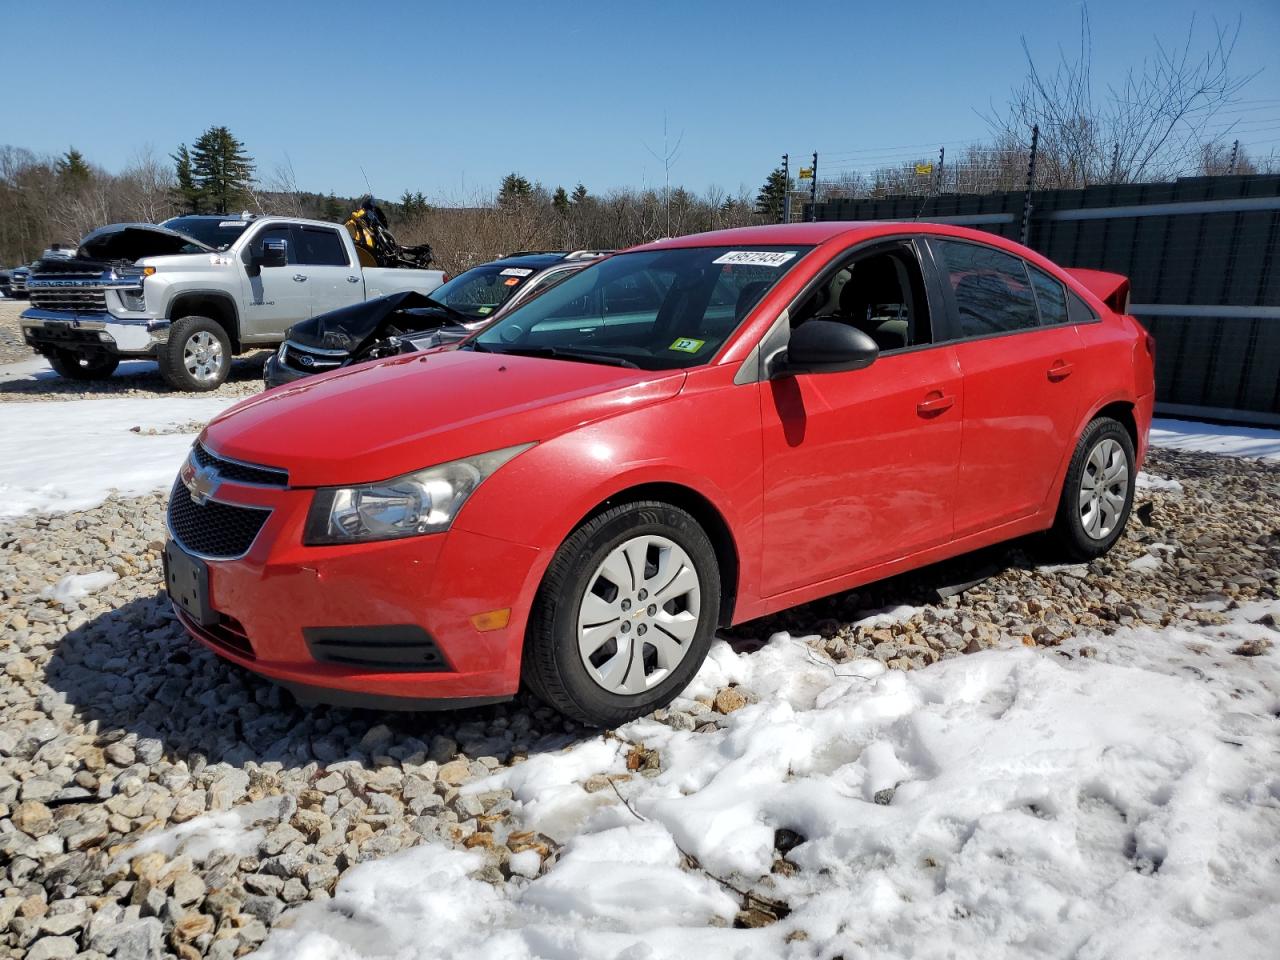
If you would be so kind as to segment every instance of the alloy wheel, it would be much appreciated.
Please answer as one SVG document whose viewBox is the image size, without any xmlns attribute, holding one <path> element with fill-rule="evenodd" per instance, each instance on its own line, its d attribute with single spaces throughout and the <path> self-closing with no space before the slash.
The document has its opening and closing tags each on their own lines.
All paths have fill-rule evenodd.
<svg viewBox="0 0 1280 960">
<path fill-rule="evenodd" d="M 1081 478 L 1078 505 L 1081 524 L 1086 534 L 1094 540 L 1105 540 L 1115 529 L 1123 513 L 1128 493 L 1129 467 L 1128 458 L 1123 447 L 1115 439 L 1105 438 L 1098 443 L 1089 454 Z"/>
<path fill-rule="evenodd" d="M 222 345 L 214 335 L 206 331 L 198 331 L 190 336 L 184 346 L 184 365 L 188 373 L 198 382 L 205 383 L 215 380 L 222 365 L 223 353 Z"/>
<path fill-rule="evenodd" d="M 580 655 L 591 679 L 607 692 L 623 696 L 641 694 L 662 682 L 681 663 L 693 641 L 698 627 L 701 592 L 697 571 L 685 550 L 670 539 L 657 535 L 643 535 L 627 540 L 609 552 L 591 577 L 578 608 L 578 642 Z"/>
</svg>

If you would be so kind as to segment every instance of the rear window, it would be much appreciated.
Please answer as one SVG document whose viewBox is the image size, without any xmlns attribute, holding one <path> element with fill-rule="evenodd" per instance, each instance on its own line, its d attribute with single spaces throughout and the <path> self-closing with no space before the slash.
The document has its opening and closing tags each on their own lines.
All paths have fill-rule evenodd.
<svg viewBox="0 0 1280 960">
<path fill-rule="evenodd" d="M 980 244 L 957 241 L 934 241 L 946 273 L 960 326 L 960 337 L 969 338 L 1019 331 L 1039 327 L 1039 313 L 1024 262 L 1020 258 Z"/>
</svg>

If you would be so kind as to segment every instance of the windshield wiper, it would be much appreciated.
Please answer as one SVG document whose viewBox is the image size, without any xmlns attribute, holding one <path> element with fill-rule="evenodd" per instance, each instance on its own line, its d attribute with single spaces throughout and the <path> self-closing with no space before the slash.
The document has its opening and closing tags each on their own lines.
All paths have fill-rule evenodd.
<svg viewBox="0 0 1280 960">
<path fill-rule="evenodd" d="M 473 341 L 473 349 L 505 354 L 575 360 L 638 369 L 638 364 L 624 358 L 586 351 L 579 351 L 559 347 L 543 346 L 511 346 L 499 349 Z"/>
</svg>

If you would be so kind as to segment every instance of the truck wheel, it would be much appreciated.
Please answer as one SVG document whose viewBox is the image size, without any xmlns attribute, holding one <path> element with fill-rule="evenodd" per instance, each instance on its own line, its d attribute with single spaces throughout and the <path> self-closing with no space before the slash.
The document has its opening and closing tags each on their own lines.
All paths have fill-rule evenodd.
<svg viewBox="0 0 1280 960">
<path fill-rule="evenodd" d="M 1100 416 L 1087 426 L 1078 443 L 1066 476 L 1052 536 L 1063 553 L 1075 561 L 1088 561 L 1105 554 L 1121 536 L 1132 508 L 1137 471 L 1133 443 L 1126 429 L 1116 420 Z"/>
<path fill-rule="evenodd" d="M 200 392 L 214 390 L 225 381 L 230 371 L 232 347 L 225 329 L 213 319 L 201 316 L 186 316 L 172 323 L 168 341 L 160 347 L 157 357 L 163 378 L 174 389 L 190 392 Z"/>
<path fill-rule="evenodd" d="M 119 359 L 109 354 L 97 353 L 88 355 L 80 354 L 70 350 L 59 349 L 48 356 L 51 367 L 63 378 L 75 380 L 92 380 L 108 378 L 119 365 Z"/>
<path fill-rule="evenodd" d="M 527 628 L 522 669 L 525 683 L 537 697 L 567 716 L 589 726 L 616 726 L 666 705 L 688 684 L 706 657 L 718 621 L 720 601 L 720 573 L 713 546 L 697 521 L 685 511 L 665 502 L 645 501 L 615 506 L 584 522 L 559 548 L 541 584 Z"/>
</svg>

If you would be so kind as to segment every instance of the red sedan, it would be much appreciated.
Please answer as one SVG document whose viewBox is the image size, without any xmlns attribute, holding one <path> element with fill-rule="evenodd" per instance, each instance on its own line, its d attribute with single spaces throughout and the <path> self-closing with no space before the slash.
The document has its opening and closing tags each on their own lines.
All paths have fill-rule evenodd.
<svg viewBox="0 0 1280 960">
<path fill-rule="evenodd" d="M 1026 248 L 972 229 L 916 223 L 813 223 L 722 231 L 647 244 L 591 266 L 454 349 L 393 358 L 265 392 L 214 420 L 202 433 L 172 492 L 166 553 L 168 589 L 188 631 L 226 658 L 287 685 L 303 700 L 411 709 L 507 699 L 524 683 L 548 703 L 586 724 L 614 725 L 662 706 L 688 684 L 717 629 L 1002 540 L 1049 529 L 1072 558 L 1093 558 L 1110 548 L 1126 525 L 1152 412 L 1154 342 L 1126 311 L 1128 282 L 1116 275 L 1062 269 Z"/>
</svg>

